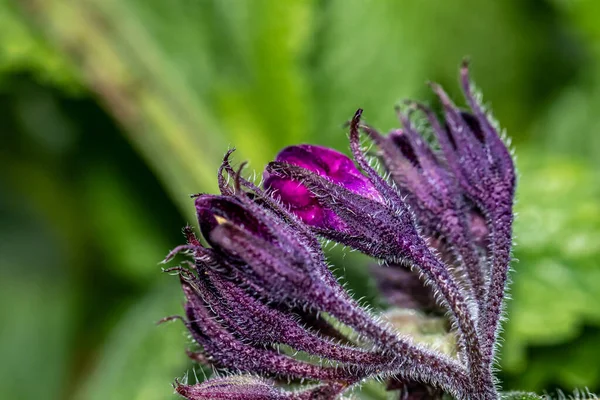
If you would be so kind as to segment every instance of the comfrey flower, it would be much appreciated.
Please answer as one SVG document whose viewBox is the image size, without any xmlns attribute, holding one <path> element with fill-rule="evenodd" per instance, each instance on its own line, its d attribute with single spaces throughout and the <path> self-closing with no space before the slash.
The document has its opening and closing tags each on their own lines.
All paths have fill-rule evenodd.
<svg viewBox="0 0 600 400">
<path fill-rule="evenodd" d="M 403 128 L 385 136 L 361 122 L 361 109 L 350 122 L 350 145 L 355 161 L 334 150 L 314 145 L 301 145 L 284 148 L 265 171 L 264 190 L 244 178 L 230 166 L 228 151 L 218 174 L 221 195 L 197 194 L 195 202 L 199 226 L 206 245 L 186 227 L 187 244 L 172 250 L 167 259 L 184 250 L 194 257 L 188 266 L 169 269 L 178 272 L 186 299 L 184 322 L 199 349 L 189 352 L 191 359 L 213 366 L 222 376 L 194 385 L 176 384 L 176 392 L 188 399 L 336 399 L 369 379 L 388 380 L 388 390 L 399 390 L 404 399 L 439 399 L 444 393 L 458 399 L 492 400 L 501 398 L 492 372 L 510 259 L 515 173 L 511 155 L 471 90 L 466 63 L 461 70 L 461 81 L 469 111 L 459 110 L 439 86 L 431 85 L 443 104 L 444 119 L 441 123 L 430 109 L 420 104 L 408 103 L 408 113 L 398 112 Z M 445 311 L 449 322 L 435 325 L 454 346 L 446 351 L 407 333 L 406 325 L 420 325 L 428 315 L 398 310 L 377 316 L 362 306 L 349 295 L 330 272 L 318 236 L 337 242 L 380 260 L 375 274 L 387 300 L 394 306 L 432 312 L 438 321 Z M 359 143 L 361 130 L 374 142 L 391 182 L 371 167 Z M 410 119 L 415 111 L 423 114 L 439 145 L 439 150 L 424 141 Z"/>
</svg>

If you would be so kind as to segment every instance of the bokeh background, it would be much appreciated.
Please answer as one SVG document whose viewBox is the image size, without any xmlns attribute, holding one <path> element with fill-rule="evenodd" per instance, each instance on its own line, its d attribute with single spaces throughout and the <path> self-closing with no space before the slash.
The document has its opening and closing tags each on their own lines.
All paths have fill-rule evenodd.
<svg viewBox="0 0 600 400">
<path fill-rule="evenodd" d="M 586 387 L 600 391 L 600 2 L 593 0 L 394 0 L 212 0 L 0 0 L 0 392 L 5 399 L 173 399 L 171 383 L 191 369 L 184 353 L 187 339 L 181 324 L 154 325 L 161 317 L 179 313 L 182 300 L 175 278 L 162 273 L 158 261 L 182 239 L 179 229 L 194 218 L 190 193 L 215 190 L 215 171 L 226 148 L 237 146 L 236 160 L 251 160 L 250 168 L 259 172 L 284 144 L 312 142 L 348 150 L 343 124 L 360 105 L 368 122 L 386 131 L 397 125 L 392 106 L 407 96 L 436 104 L 425 82 L 438 81 L 462 104 L 457 82 L 458 66 L 463 56 L 471 56 L 473 77 L 514 142 L 520 171 L 512 293 L 501 358 L 503 386 L 537 391 Z M 333 257 L 356 292 L 376 302 L 376 294 L 368 279 L 365 259 Z"/>
</svg>

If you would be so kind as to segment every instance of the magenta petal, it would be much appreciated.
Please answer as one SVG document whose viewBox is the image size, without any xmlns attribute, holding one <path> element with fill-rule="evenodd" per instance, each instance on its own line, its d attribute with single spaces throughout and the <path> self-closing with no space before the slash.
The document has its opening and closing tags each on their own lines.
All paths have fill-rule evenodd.
<svg viewBox="0 0 600 400">
<path fill-rule="evenodd" d="M 356 167 L 353 161 L 347 156 L 335 150 L 329 148 L 318 146 L 304 144 L 306 145 L 291 146 L 284 149 L 277 156 L 276 161 L 284 162 L 302 167 L 312 171 L 322 176 L 328 177 L 333 182 L 340 185 L 353 192 L 378 201 L 383 201 L 379 193 L 371 183 Z"/>
<path fill-rule="evenodd" d="M 318 203 L 317 201 L 307 188 L 303 185 L 297 182 L 291 180 L 279 178 L 274 176 L 269 178 L 265 181 L 265 185 L 269 187 L 272 190 L 277 192 L 282 201 L 283 201 L 291 207 L 295 209 L 308 208 Z"/>
<path fill-rule="evenodd" d="M 326 153 L 335 151 L 333 150 L 322 147 L 304 144 L 304 145 L 289 146 L 281 150 L 277 155 L 276 160 L 299 166 L 320 174 L 320 175 L 327 176 L 326 167 L 321 161 L 321 157 L 317 154 L 322 150 Z M 321 149 L 315 154 L 315 148 Z"/>
<path fill-rule="evenodd" d="M 265 186 L 274 192 L 274 196 L 288 206 L 295 215 L 308 225 L 313 226 L 331 229 L 343 229 L 344 225 L 338 217 L 330 210 L 320 205 L 317 199 L 304 185 L 292 180 L 271 176 L 265 180 Z"/>
<path fill-rule="evenodd" d="M 368 179 L 358 170 L 351 159 L 338 151 L 324 147 L 304 144 L 285 148 L 277 155 L 276 161 L 283 162 L 301 167 L 320 175 L 328 178 L 333 182 L 351 191 L 376 201 L 383 202 L 383 198 Z M 316 197 L 302 184 L 297 181 L 265 174 L 265 187 L 273 191 L 274 195 L 290 208 L 292 212 L 309 225 L 328 229 L 343 230 L 345 225 L 332 211 L 322 205 Z"/>
</svg>

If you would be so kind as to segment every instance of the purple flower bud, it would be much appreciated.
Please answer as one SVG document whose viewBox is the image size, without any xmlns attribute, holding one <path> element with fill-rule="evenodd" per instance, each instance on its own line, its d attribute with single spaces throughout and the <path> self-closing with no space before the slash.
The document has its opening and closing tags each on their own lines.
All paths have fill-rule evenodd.
<svg viewBox="0 0 600 400">
<path fill-rule="evenodd" d="M 283 162 L 301 167 L 327 178 L 332 182 L 345 188 L 354 193 L 382 202 L 381 196 L 368 179 L 361 174 L 349 157 L 332 149 L 306 144 L 284 148 L 276 157 L 276 161 Z M 298 181 L 265 172 L 264 188 L 272 191 L 275 197 L 289 206 L 292 211 L 308 225 L 331 229 L 344 230 L 346 225 L 337 217 L 333 211 L 320 202 L 316 196 Z"/>
<path fill-rule="evenodd" d="M 312 304 L 314 292 L 328 290 L 327 284 L 335 281 L 325 264 L 321 262 L 323 256 L 315 257 L 314 248 L 270 210 L 257 204 L 246 197 L 202 195 L 196 199 L 196 206 L 199 223 L 206 239 L 222 256 L 225 263 L 236 267 L 236 272 L 260 290 L 268 291 L 270 297 L 280 302 L 298 302 L 305 305 Z"/>
</svg>

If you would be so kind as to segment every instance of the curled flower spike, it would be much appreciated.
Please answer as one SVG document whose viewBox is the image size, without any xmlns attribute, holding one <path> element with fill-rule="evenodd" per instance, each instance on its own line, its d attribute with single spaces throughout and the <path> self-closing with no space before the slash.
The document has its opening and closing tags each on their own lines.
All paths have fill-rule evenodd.
<svg viewBox="0 0 600 400">
<path fill-rule="evenodd" d="M 350 142 L 355 161 L 379 195 L 363 192 L 327 173 L 327 168 L 307 168 L 302 158 L 285 156 L 293 151 L 288 148 L 267 167 L 265 186 L 300 218 L 305 218 L 289 199 L 295 195 L 286 191 L 287 187 L 302 188 L 304 198 L 310 199 L 313 208 L 335 216 L 336 224 L 309 221 L 316 233 L 392 264 L 407 264 L 420 273 L 439 296 L 439 301 L 451 312 L 450 317 L 459 333 L 459 346 L 477 387 L 481 390 L 477 398 L 494 398 L 496 390 L 491 368 L 507 278 L 511 240 L 512 209 L 515 181 L 514 166 L 508 150 L 472 93 L 466 63 L 461 70 L 461 81 L 470 111 L 458 110 L 439 86 L 431 85 L 442 101 L 445 120 L 441 124 L 430 109 L 415 103 L 409 103 L 409 113 L 398 112 L 403 128 L 385 137 L 360 121 L 362 110 L 358 111 L 350 124 Z M 368 164 L 359 142 L 359 128 L 368 134 L 379 149 L 381 158 L 396 186 L 391 185 Z M 411 121 L 411 114 L 418 110 L 424 113 L 441 147 L 440 153 L 426 143 Z M 328 163 L 327 157 L 320 157 L 320 165 Z M 352 169 L 354 177 L 358 168 Z"/>
<path fill-rule="evenodd" d="M 403 127 L 385 136 L 361 122 L 362 110 L 358 110 L 350 122 L 350 147 L 353 159 L 332 149 L 311 145 L 289 146 L 264 171 L 264 190 L 242 177 L 228 162 L 232 151 L 227 152 L 217 175 L 221 195 L 195 195 L 195 205 L 202 242 L 186 227 L 187 243 L 170 252 L 167 261 L 182 251 L 194 257 L 187 267 L 176 267 L 186 299 L 184 322 L 198 348 L 188 354 L 192 359 L 231 375 L 192 385 L 176 384 L 176 392 L 188 399 L 313 399 L 334 400 L 367 379 L 383 380 L 404 399 L 439 399 L 446 393 L 459 400 L 499 400 L 492 366 L 510 258 L 515 169 L 509 152 L 471 91 L 466 64 L 461 70 L 461 82 L 470 110 L 459 110 L 439 86 L 431 85 L 444 107 L 444 120 L 440 122 L 429 108 L 412 102 L 398 115 Z M 383 263 L 372 272 L 383 295 L 394 308 L 376 317 L 350 296 L 329 270 L 318 236 L 349 246 Z M 360 143 L 361 130 L 376 144 L 379 156 L 393 183 L 389 182 L 370 165 Z M 413 123 L 415 111 L 424 114 L 440 146 L 440 151 L 425 141 Z M 281 382 L 300 384 L 296 391 L 285 390 Z M 447 321 L 439 311 L 446 311 Z"/>
<path fill-rule="evenodd" d="M 428 118 L 440 143 L 449 168 L 458 182 L 465 196 L 479 208 L 484 217 L 488 239 L 489 264 L 491 269 L 488 277 L 489 283 L 486 288 L 486 295 L 483 301 L 486 306 L 481 314 L 479 323 L 482 328 L 483 354 L 487 368 L 491 368 L 495 349 L 508 277 L 512 239 L 513 204 L 516 182 L 516 175 L 512 157 L 496 129 L 490 121 L 473 93 L 468 73 L 468 65 L 465 61 L 461 69 L 461 85 L 472 113 L 460 112 L 440 86 L 432 85 L 433 89 L 439 97 L 443 105 L 447 125 L 443 129 L 429 111 Z"/>
<path fill-rule="evenodd" d="M 468 294 L 451 272 L 431 250 L 417 229 L 412 214 L 396 189 L 386 183 L 368 164 L 359 148 L 358 128 L 362 111 L 358 110 L 350 125 L 352 148 L 358 163 L 367 173 L 372 184 L 387 201 L 384 205 L 377 199 L 353 192 L 337 182 L 314 173 L 300 166 L 279 162 L 272 162 L 267 168 L 267 173 L 305 185 L 326 209 L 332 210 L 345 226 L 342 230 L 337 230 L 333 227 L 321 226 L 315 227 L 316 232 L 330 239 L 354 248 L 364 253 L 392 263 L 400 262 L 407 263 L 424 275 L 427 283 L 440 293 L 440 301 L 450 310 L 453 322 L 461 333 L 460 345 L 465 347 L 468 361 L 476 371 L 480 364 L 479 337 L 476 328 L 476 312 L 469 301 Z M 480 382 L 480 386 L 490 386 L 491 382 Z"/>
</svg>

